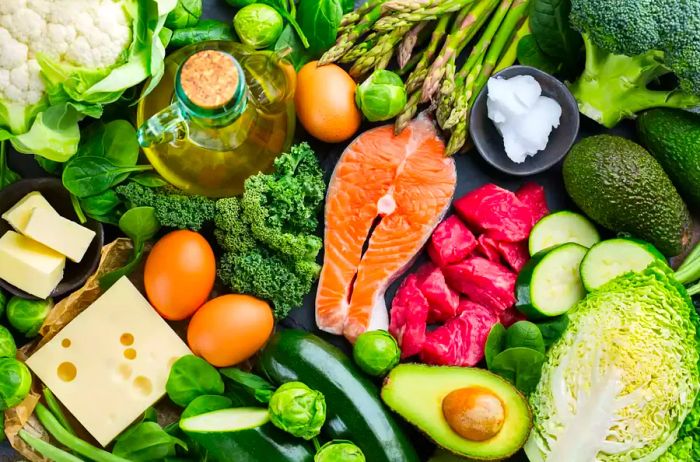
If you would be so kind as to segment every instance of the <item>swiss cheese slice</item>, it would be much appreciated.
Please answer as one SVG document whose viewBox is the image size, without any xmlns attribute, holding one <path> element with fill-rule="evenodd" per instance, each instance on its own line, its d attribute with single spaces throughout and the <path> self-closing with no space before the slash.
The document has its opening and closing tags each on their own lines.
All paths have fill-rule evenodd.
<svg viewBox="0 0 700 462">
<path fill-rule="evenodd" d="M 98 299 L 64 328 L 50 341 L 27 360 L 27 364 L 99 443 L 105 446 L 165 394 L 165 386 L 171 366 L 178 358 L 191 353 L 187 346 L 151 306 L 127 278 L 123 277 Z"/>
</svg>

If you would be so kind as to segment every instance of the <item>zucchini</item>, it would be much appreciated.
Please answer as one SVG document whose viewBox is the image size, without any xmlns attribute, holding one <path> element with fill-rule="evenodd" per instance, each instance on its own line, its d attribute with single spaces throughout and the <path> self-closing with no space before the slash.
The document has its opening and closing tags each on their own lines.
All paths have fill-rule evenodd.
<svg viewBox="0 0 700 462">
<path fill-rule="evenodd" d="M 181 430 L 206 450 L 208 456 L 207 460 L 213 462 L 279 462 L 309 462 L 313 460 L 313 453 L 308 443 L 276 428 L 271 422 L 267 408 L 233 408 L 214 411 L 186 418 L 180 421 Z"/>
<path fill-rule="evenodd" d="M 585 246 L 574 243 L 565 243 L 536 253 L 521 271 L 516 282 L 517 309 L 531 319 L 542 319 L 561 315 L 573 307 L 586 293 L 582 283 L 579 270 L 581 262 L 588 251 Z"/>
<path fill-rule="evenodd" d="M 656 260 L 666 261 L 665 257 L 651 244 L 640 240 L 628 238 L 617 238 L 603 241 L 591 247 L 581 263 L 580 271 L 583 284 L 587 291 L 592 291 L 600 287 L 607 282 L 625 273 L 632 271 L 636 272 L 644 270 L 649 264 Z"/>
<path fill-rule="evenodd" d="M 569 211 L 561 211 L 546 216 L 536 223 L 531 231 L 529 239 L 529 251 L 531 256 L 547 248 L 569 242 L 577 243 L 588 248 L 600 241 L 600 236 L 594 225 L 585 217 L 577 213 Z"/>
<path fill-rule="evenodd" d="M 400 427 L 392 413 L 383 405 L 377 388 L 344 353 L 324 340 L 307 332 L 296 330 L 282 330 L 276 333 L 261 353 L 256 366 L 261 374 L 278 385 L 290 381 L 300 381 L 325 395 L 327 408 L 327 419 L 323 429 L 324 434 L 331 439 L 343 439 L 353 441 L 372 462 L 416 462 L 420 460 L 409 439 Z"/>
</svg>

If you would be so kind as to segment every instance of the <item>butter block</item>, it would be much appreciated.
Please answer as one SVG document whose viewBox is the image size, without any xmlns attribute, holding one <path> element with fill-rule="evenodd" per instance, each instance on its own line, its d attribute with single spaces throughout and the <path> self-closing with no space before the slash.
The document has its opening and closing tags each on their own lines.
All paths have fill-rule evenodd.
<svg viewBox="0 0 700 462">
<path fill-rule="evenodd" d="M 62 279 L 65 262 L 65 257 L 61 254 L 29 238 L 12 231 L 8 231 L 0 239 L 0 278 L 20 289 L 43 300 L 48 297 Z"/>
<path fill-rule="evenodd" d="M 8 222 L 14 229 L 20 233 L 24 233 L 24 229 L 28 221 L 32 211 L 36 208 L 41 208 L 58 216 L 59 215 L 56 211 L 40 193 L 35 191 L 27 194 L 11 208 L 2 215 L 2 218 Z"/>
<path fill-rule="evenodd" d="M 36 207 L 30 213 L 29 218 L 23 230 L 23 234 L 52 249 L 64 255 L 74 262 L 80 262 L 96 234 L 94 231 L 41 207 Z"/>
<path fill-rule="evenodd" d="M 181 357 L 191 353 L 187 346 L 158 314 L 127 278 L 123 277 L 98 299 L 27 360 L 27 364 L 88 431 L 104 446 L 108 444 L 165 394 L 165 386 L 172 364 Z"/>
</svg>

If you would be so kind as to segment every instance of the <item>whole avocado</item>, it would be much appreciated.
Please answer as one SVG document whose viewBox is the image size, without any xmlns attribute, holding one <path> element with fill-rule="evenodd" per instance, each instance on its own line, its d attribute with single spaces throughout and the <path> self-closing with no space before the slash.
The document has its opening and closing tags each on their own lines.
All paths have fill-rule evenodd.
<svg viewBox="0 0 700 462">
<path fill-rule="evenodd" d="M 641 142 L 661 165 L 691 207 L 700 208 L 700 115 L 681 110 L 664 108 L 646 111 L 637 119 L 637 129 Z"/>
<path fill-rule="evenodd" d="M 648 241 L 654 245 L 666 256 L 673 256 L 681 253 L 690 242 L 691 234 L 691 220 L 689 211 L 676 189 L 658 162 L 642 147 L 624 138 L 608 135 L 601 135 L 583 139 L 574 146 L 564 161 L 563 176 L 566 189 L 571 198 L 588 216 L 601 225 L 616 232 L 623 232 Z"/>
</svg>

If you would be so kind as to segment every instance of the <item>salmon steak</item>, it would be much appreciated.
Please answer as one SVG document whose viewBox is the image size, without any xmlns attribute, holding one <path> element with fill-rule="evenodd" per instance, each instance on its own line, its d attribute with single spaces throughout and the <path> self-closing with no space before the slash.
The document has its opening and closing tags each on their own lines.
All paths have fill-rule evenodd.
<svg viewBox="0 0 700 462">
<path fill-rule="evenodd" d="M 393 125 L 382 126 L 363 133 L 348 146 L 341 156 L 331 178 L 326 198 L 325 217 L 324 264 L 321 272 L 316 300 L 316 322 L 320 329 L 338 335 L 342 334 L 352 342 L 365 330 L 388 329 L 388 313 L 384 297 L 387 289 L 411 264 L 449 208 L 456 186 L 456 169 L 453 159 L 445 157 L 445 146 L 432 121 L 424 115 L 415 120 L 397 137 L 393 132 Z"/>
</svg>

